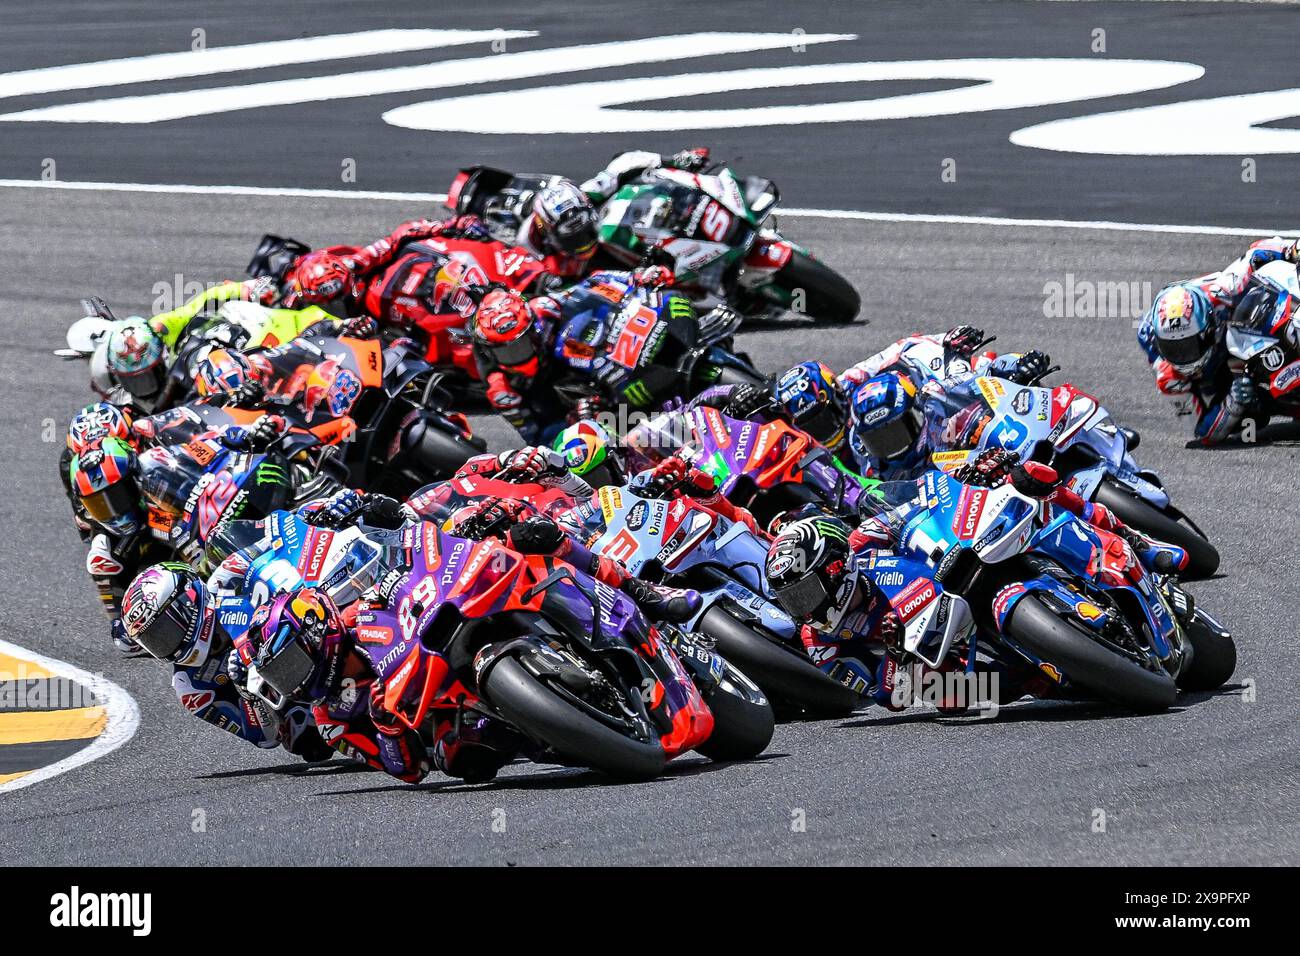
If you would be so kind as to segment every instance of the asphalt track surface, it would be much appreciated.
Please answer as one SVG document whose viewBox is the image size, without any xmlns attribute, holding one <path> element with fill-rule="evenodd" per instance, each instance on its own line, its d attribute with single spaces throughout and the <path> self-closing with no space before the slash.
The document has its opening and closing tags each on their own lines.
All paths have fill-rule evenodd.
<svg viewBox="0 0 1300 956">
<path fill-rule="evenodd" d="M 809 355 L 841 367 L 909 332 L 969 322 L 997 333 L 1000 348 L 1044 346 L 1080 386 L 1097 391 L 1116 417 L 1143 433 L 1140 461 L 1157 470 L 1222 551 L 1224 576 L 1193 590 L 1236 633 L 1241 661 L 1232 686 L 1180 702 L 1166 714 L 1138 718 L 1100 705 L 1026 703 L 1004 709 L 996 721 L 869 709 L 849 719 L 782 725 L 763 760 L 718 766 L 695 756 L 677 760 L 658 781 L 624 787 L 583 771 L 514 764 L 493 785 L 467 786 L 436 775 L 417 788 L 338 764 L 310 770 L 279 753 L 261 753 L 191 718 L 176 704 L 163 669 L 152 660 L 121 660 L 111 649 L 55 475 L 58 444 L 42 440 L 46 418 L 62 426 L 87 395 L 84 366 L 51 358 L 82 294 L 99 293 L 121 310 L 149 308 L 154 281 L 177 274 L 200 281 L 238 273 L 262 230 L 285 231 L 311 242 L 367 239 L 428 208 L 400 202 L 0 189 L 0 248 L 7 250 L 0 301 L 0 421 L 6 491 L 0 513 L 0 632 L 6 640 L 102 673 L 136 698 L 142 717 L 136 737 L 106 758 L 1 798 L 0 859 L 43 864 L 559 863 L 1274 864 L 1300 860 L 1295 567 L 1300 563 L 1296 443 L 1198 453 L 1183 449 L 1188 427 L 1154 391 L 1127 317 L 1050 319 L 1043 317 L 1044 289 L 1051 282 L 1169 281 L 1233 258 L 1246 239 L 1089 230 L 789 219 L 784 228 L 842 270 L 861 289 L 868 324 L 827 331 L 797 325 L 746 333 L 741 341 L 769 371 Z M 508 435 L 494 423 L 484 429 L 499 448 Z M 1093 832 L 1097 809 L 1106 812 L 1105 833 Z"/>
<path fill-rule="evenodd" d="M 339 188 L 342 159 L 355 160 L 356 189 L 443 191 L 460 165 L 470 161 L 586 177 L 617 151 L 635 146 L 664 152 L 703 141 L 741 168 L 777 181 L 788 207 L 866 209 L 899 212 L 1284 227 L 1299 225 L 1291 195 L 1300 173 L 1297 155 L 1258 155 L 1255 181 L 1243 182 L 1241 156 L 1098 156 L 1020 147 L 1008 140 L 1014 130 L 1066 117 L 1292 87 L 1297 8 L 1278 4 L 1135 2 L 1056 3 L 1015 0 L 892 0 L 888 2 L 749 0 L 742 4 L 703 4 L 695 0 L 506 0 L 472 4 L 399 0 L 346 5 L 310 0 L 224 0 L 219 4 L 163 4 L 156 0 L 51 0 L 45 3 L 6 3 L 0 33 L 0 73 L 191 49 L 193 31 L 202 29 L 209 51 L 250 43 L 388 28 L 534 31 L 538 36 L 509 41 L 508 53 L 711 31 L 854 35 L 853 39 L 766 50 L 485 82 L 446 91 L 425 90 L 246 109 L 148 124 L 0 122 L 0 178 L 38 179 L 51 159 L 62 181 L 236 184 Z M 1204 66 L 1204 76 L 1171 87 L 1047 106 L 871 122 L 823 123 L 729 129 L 555 135 L 513 136 L 398 128 L 381 120 L 384 111 L 448 96 L 647 76 L 874 61 L 1028 57 L 1180 61 Z M 82 101 L 328 76 L 484 57 L 487 43 L 427 50 L 0 99 L 0 113 Z M 876 98 L 972 85 L 940 75 L 926 80 L 825 84 L 801 89 L 753 89 L 629 105 L 634 108 L 730 109 Z M 1220 124 L 1203 121 L 1168 137 L 1177 151 L 1228 137 Z M 562 116 L 568 94 L 558 94 L 541 110 Z M 956 163 L 956 182 L 940 179 L 946 158 Z M 1105 53 L 1093 53 L 1094 31 L 1105 32 Z M 1268 125 L 1294 130 L 1295 118 Z M 116 68 L 103 68 L 102 82 L 110 82 Z"/>
</svg>

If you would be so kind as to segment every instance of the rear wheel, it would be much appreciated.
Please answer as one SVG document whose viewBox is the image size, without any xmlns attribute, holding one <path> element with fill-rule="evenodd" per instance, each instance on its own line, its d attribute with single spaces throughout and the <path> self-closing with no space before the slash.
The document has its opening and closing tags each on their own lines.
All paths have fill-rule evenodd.
<svg viewBox="0 0 1300 956">
<path fill-rule="evenodd" d="M 714 760 L 745 760 L 755 758 L 766 749 L 773 735 L 775 720 L 772 708 L 756 684 L 728 662 L 724 675 L 706 700 L 714 719 L 713 730 L 706 742 L 696 748 L 697 752 Z"/>
<path fill-rule="evenodd" d="M 1059 616 L 1030 594 L 1021 598 L 1012 611 L 1004 627 L 1008 634 L 1036 656 L 1060 668 L 1071 682 L 1084 686 L 1103 698 L 1139 711 L 1163 710 L 1174 702 L 1178 691 L 1173 679 L 1167 672 L 1150 670 L 1099 643 L 1081 626 Z"/>
<path fill-rule="evenodd" d="M 504 717 L 522 732 L 577 763 L 587 766 L 623 780 L 647 780 L 659 776 L 666 764 L 666 756 L 658 741 L 640 741 L 621 734 L 566 701 L 531 674 L 514 658 L 506 657 L 495 663 L 482 681 L 483 696 Z"/>
<path fill-rule="evenodd" d="M 771 283 L 786 294 L 782 296 L 787 307 L 799 314 L 805 315 L 818 324 L 844 324 L 854 321 L 861 309 L 860 295 L 849 282 L 832 269 L 802 252 L 795 250 L 788 262 L 777 271 Z"/>
<path fill-rule="evenodd" d="M 859 703 L 858 695 L 823 672 L 805 655 L 782 645 L 738 620 L 719 605 L 707 610 L 699 625 L 700 632 L 716 641 L 716 651 L 751 677 L 768 696 L 784 705 L 818 716 L 837 717 L 849 715 Z"/>
<path fill-rule="evenodd" d="M 1182 576 L 1189 578 L 1204 578 L 1213 575 L 1219 567 L 1220 557 L 1215 546 L 1191 528 L 1142 499 L 1128 492 L 1110 478 L 1106 478 L 1099 484 L 1094 500 L 1109 509 L 1128 525 L 1160 541 L 1182 548 L 1188 552 L 1188 565 Z"/>
</svg>

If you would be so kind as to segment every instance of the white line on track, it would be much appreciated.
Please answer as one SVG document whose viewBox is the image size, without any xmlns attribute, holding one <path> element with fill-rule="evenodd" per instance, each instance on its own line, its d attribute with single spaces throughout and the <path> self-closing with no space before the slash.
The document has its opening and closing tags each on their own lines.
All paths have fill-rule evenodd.
<svg viewBox="0 0 1300 956">
<path fill-rule="evenodd" d="M 92 691 L 102 703 L 106 714 L 106 724 L 102 733 L 82 749 L 56 762 L 37 769 L 6 784 L 0 785 L 0 794 L 20 789 L 64 773 L 107 755 L 131 739 L 139 726 L 140 715 L 136 702 L 125 690 L 101 676 L 95 675 L 62 661 L 50 658 L 0 639 L 0 652 L 33 662 L 53 674 L 75 682 Z"/>
<path fill-rule="evenodd" d="M 1292 235 L 1300 230 L 1296 228 L 1249 228 L 1200 225 L 1156 224 L 1105 221 L 1017 218 L 937 214 L 919 214 L 783 207 L 777 210 L 780 215 L 813 218 L 883 222 L 910 222 L 943 224 L 1061 228 L 1108 231 L 1236 236 Z M 440 203 L 447 197 L 443 193 L 321 189 L 281 187 L 86 182 L 0 179 L 0 188 L 21 188 L 144 193 L 291 197 Z"/>
</svg>

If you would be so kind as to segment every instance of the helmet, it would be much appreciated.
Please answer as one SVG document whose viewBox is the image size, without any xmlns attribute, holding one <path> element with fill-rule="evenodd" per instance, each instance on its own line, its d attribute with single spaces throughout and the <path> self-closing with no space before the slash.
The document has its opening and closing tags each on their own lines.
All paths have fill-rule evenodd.
<svg viewBox="0 0 1300 956">
<path fill-rule="evenodd" d="M 622 484 L 625 478 L 625 469 L 616 441 L 604 427 L 592 419 L 583 419 L 559 432 L 554 442 L 553 449 L 563 455 L 566 466 L 570 472 L 585 479 L 594 487 Z"/>
<path fill-rule="evenodd" d="M 923 428 L 924 418 L 915 398 L 917 389 L 908 378 L 892 373 L 884 373 L 866 381 L 855 392 L 852 398 L 852 423 L 855 441 L 871 457 L 879 461 L 897 461 L 912 451 Z"/>
<path fill-rule="evenodd" d="M 596 250 L 597 234 L 596 230 L 597 218 L 596 211 L 587 197 L 571 180 L 559 179 L 541 189 L 537 194 L 530 223 L 530 238 L 536 247 L 585 259 L 591 258 Z"/>
<path fill-rule="evenodd" d="M 295 592 L 280 594 L 268 605 L 262 605 L 254 615 L 249 632 L 256 648 L 255 663 L 260 679 L 282 698 L 319 700 L 337 683 L 343 657 L 342 649 L 344 628 L 338 609 L 324 592 L 315 588 L 306 588 Z"/>
<path fill-rule="evenodd" d="M 239 350 L 213 347 L 198 361 L 195 372 L 195 387 L 200 396 L 206 397 L 235 392 L 254 375 L 252 367 L 248 359 Z"/>
<path fill-rule="evenodd" d="M 1199 371 L 1208 360 L 1216 337 L 1211 304 L 1205 293 L 1198 288 L 1187 286 L 1175 286 L 1160 292 L 1151 308 L 1153 320 L 1155 342 L 1158 354 L 1185 376 Z"/>
<path fill-rule="evenodd" d="M 859 576 L 851 567 L 848 539 L 851 530 L 842 520 L 828 517 L 807 517 L 785 524 L 774 539 L 767 556 L 765 574 L 778 604 L 797 621 L 832 630 L 838 626 L 849 607 Z"/>
<path fill-rule="evenodd" d="M 487 294 L 480 303 L 473 319 L 473 335 L 476 341 L 488 349 L 502 367 L 527 373 L 535 370 L 537 359 L 537 344 L 533 327 L 532 317 L 522 296 L 512 290 L 498 289 Z"/>
<path fill-rule="evenodd" d="M 139 493 L 132 476 L 138 463 L 134 449 L 124 440 L 110 436 L 102 439 L 81 452 L 74 454 L 69 466 L 71 483 L 89 516 L 97 522 L 111 528 L 126 527 L 134 524 L 139 508 Z"/>
<path fill-rule="evenodd" d="M 843 388 L 832 371 L 821 362 L 804 362 L 783 373 L 777 381 L 775 391 L 777 400 L 790 413 L 795 424 L 832 451 L 843 443 L 848 415 L 848 405 Z"/>
<path fill-rule="evenodd" d="M 132 433 L 132 420 L 130 414 L 118 406 L 105 402 L 87 405 L 77 413 L 70 422 L 67 439 L 67 447 L 75 454 L 79 454 L 106 437 L 118 438 L 130 444 Z"/>
<path fill-rule="evenodd" d="M 131 316 L 111 332 L 106 349 L 108 367 L 113 380 L 134 397 L 144 399 L 153 398 L 162 390 L 166 377 L 166 366 L 163 342 L 146 320 Z"/>
<path fill-rule="evenodd" d="M 303 302 L 311 304 L 322 304 L 338 298 L 347 291 L 353 279 L 352 271 L 341 257 L 325 251 L 308 253 L 295 266 L 292 275 L 291 288 Z"/>
<path fill-rule="evenodd" d="M 1271 284 L 1256 278 L 1249 289 L 1235 307 L 1231 320 L 1233 325 L 1264 334 L 1276 335 L 1291 320 L 1295 307 L 1295 299 Z"/>
<path fill-rule="evenodd" d="M 122 618 L 126 634 L 156 658 L 183 666 L 202 666 L 210 656 L 215 626 L 215 604 L 202 580 L 192 568 L 180 562 L 167 562 L 147 568 L 134 578 L 123 597 Z"/>
</svg>

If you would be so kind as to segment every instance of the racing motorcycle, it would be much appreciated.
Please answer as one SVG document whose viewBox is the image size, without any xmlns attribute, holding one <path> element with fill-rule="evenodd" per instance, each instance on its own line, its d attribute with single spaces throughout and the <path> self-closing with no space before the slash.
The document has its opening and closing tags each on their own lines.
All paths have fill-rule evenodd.
<svg viewBox="0 0 1300 956">
<path fill-rule="evenodd" d="M 805 249 L 780 235 L 771 216 L 779 202 L 779 191 L 772 181 L 757 177 L 739 177 L 723 164 L 716 164 L 704 173 L 658 168 L 619 189 L 600 209 L 599 245 L 608 261 L 626 269 L 636 265 L 653 248 L 669 258 L 680 283 L 702 295 L 711 294 L 749 317 L 769 317 L 792 311 L 821 324 L 852 322 L 860 310 L 860 297 L 851 284 Z M 461 170 L 449 189 L 447 205 L 460 214 L 477 214 L 494 234 L 508 242 L 517 235 L 535 194 L 553 177 L 508 172 L 485 166 L 474 166 Z"/>
<path fill-rule="evenodd" d="M 507 721 L 535 744 L 534 759 L 587 766 L 623 779 L 650 779 L 662 772 L 668 760 L 692 749 L 718 760 L 747 759 L 763 752 L 773 732 L 772 709 L 757 687 L 727 661 L 673 629 L 651 627 L 630 599 L 555 558 L 522 555 L 493 540 L 474 541 L 445 534 L 428 521 L 403 528 L 398 550 L 409 557 L 381 579 L 376 599 L 361 604 L 356 623 L 360 647 L 384 684 L 387 708 L 431 743 L 439 722 L 470 705 Z M 315 578 L 358 585 L 373 578 L 374 560 L 363 555 L 352 566 L 346 559 L 357 555 L 357 543 L 320 544 L 322 532 L 295 515 L 277 516 L 281 538 L 295 524 L 304 549 L 314 534 L 326 556 Z M 305 577 L 289 554 L 277 554 L 263 562 L 259 573 L 286 581 Z M 236 627 L 260 592 L 252 600 L 228 609 Z M 248 688 L 256 693 L 260 683 L 254 665 L 249 672 Z M 328 556 L 344 557 L 337 569 L 328 567 Z"/>
<path fill-rule="evenodd" d="M 1035 668 L 1055 684 L 1062 695 L 1096 696 L 1139 710 L 1163 709 L 1174 702 L 1178 689 L 1207 690 L 1224 684 L 1235 668 L 1236 650 L 1230 634 L 1170 579 L 1141 571 L 1120 539 L 1101 532 L 1065 511 L 1052 515 L 1007 484 L 994 488 L 965 486 L 947 473 L 931 471 L 911 487 L 921 508 L 904 524 L 898 554 L 875 554 L 863 571 L 889 601 L 904 628 L 904 649 L 934 668 L 955 656 L 970 663 L 981 653 L 1013 669 Z"/>
<path fill-rule="evenodd" d="M 848 470 L 833 454 L 800 429 L 780 419 L 764 422 L 734 419 L 713 408 L 705 406 L 689 410 L 666 411 L 635 426 L 624 439 L 631 460 L 639 470 L 676 454 L 712 476 L 731 502 L 751 510 L 759 524 L 769 528 L 781 515 L 812 503 L 836 514 L 855 519 L 863 492 L 879 483 Z"/>
<path fill-rule="evenodd" d="M 560 521 L 584 537 L 589 548 L 622 564 L 634 576 L 653 582 L 668 580 L 675 586 L 697 589 L 704 598 L 702 608 L 682 629 L 700 634 L 729 661 L 740 666 L 783 711 L 801 711 L 824 716 L 843 716 L 853 711 L 858 695 L 817 668 L 805 653 L 794 621 L 773 601 L 763 573 L 768 546 L 744 525 L 727 519 L 686 496 L 670 500 L 639 496 L 627 487 L 604 486 L 589 504 L 568 512 Z"/>
<path fill-rule="evenodd" d="M 182 405 L 137 424 L 137 430 L 160 442 L 186 441 L 197 430 L 228 424 L 248 425 L 268 411 L 285 417 L 290 426 L 284 445 L 292 458 L 301 455 L 311 475 L 328 476 L 335 482 L 402 497 L 430 481 L 450 475 L 469 458 L 487 448 L 462 414 L 443 411 L 453 400 L 441 386 L 441 378 L 406 339 L 384 346 L 380 340 L 311 333 L 276 347 L 248 354 L 268 393 L 256 410 L 199 401 Z"/>
<path fill-rule="evenodd" d="M 1300 345 L 1293 333 L 1300 324 L 1295 317 L 1300 311 L 1300 282 L 1295 265 L 1280 261 L 1265 264 L 1252 277 L 1252 287 L 1242 298 L 1225 330 L 1225 342 L 1235 374 L 1247 374 L 1255 384 L 1265 413 L 1300 419 Z M 1281 332 L 1289 327 L 1293 334 L 1283 336 Z"/>
<path fill-rule="evenodd" d="M 563 401 L 573 406 L 590 399 L 640 410 L 673 397 L 691 397 L 711 385 L 744 383 L 763 385 L 766 380 L 745 354 L 734 351 L 734 336 L 741 318 L 728 310 L 715 310 L 700 316 L 687 297 L 636 288 L 629 283 L 592 280 L 580 285 L 565 297 L 553 351 L 556 364 L 569 372 L 555 386 Z"/>
<path fill-rule="evenodd" d="M 932 463 L 947 472 L 961 466 L 987 448 L 999 447 L 1055 467 L 1079 496 L 1104 505 L 1130 526 L 1157 539 L 1184 548 L 1189 554 L 1187 578 L 1211 577 L 1219 567 L 1220 555 L 1198 526 L 1173 504 L 1157 473 L 1140 467 L 1131 455 L 1140 442 L 1137 433 L 1119 426 L 1095 397 L 1068 383 L 1056 386 L 1020 385 L 1003 379 L 980 376 L 947 390 L 935 390 L 926 401 L 933 439 Z"/>
<path fill-rule="evenodd" d="M 483 391 L 465 324 L 476 306 L 475 291 L 490 286 L 506 287 L 525 294 L 535 294 L 553 281 L 542 261 L 514 243 L 466 238 L 437 237 L 409 242 L 402 250 L 423 252 L 422 260 L 402 275 L 401 288 L 383 272 L 367 282 L 364 304 L 367 313 L 376 317 L 400 314 L 409 325 L 410 331 L 423 343 L 425 360 L 448 376 L 448 385 L 470 397 L 481 398 Z M 299 241 L 268 234 L 262 238 L 246 270 L 250 277 L 275 276 L 284 294 L 286 276 L 296 260 L 312 250 Z M 334 246 L 321 250 L 346 255 L 352 247 Z"/>
</svg>

